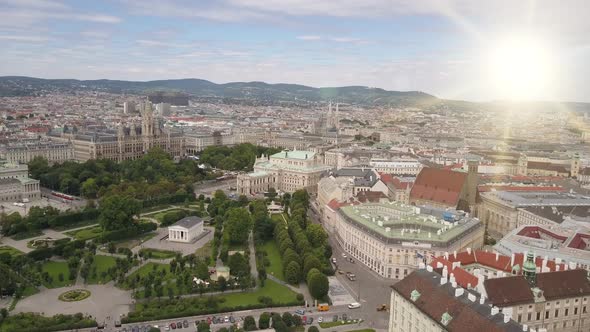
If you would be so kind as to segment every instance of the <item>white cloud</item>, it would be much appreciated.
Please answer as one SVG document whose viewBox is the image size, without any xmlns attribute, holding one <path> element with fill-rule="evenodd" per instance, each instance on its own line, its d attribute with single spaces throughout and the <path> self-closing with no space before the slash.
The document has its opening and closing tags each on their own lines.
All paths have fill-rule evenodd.
<svg viewBox="0 0 590 332">
<path fill-rule="evenodd" d="M 0 35 L 0 40 L 18 42 L 33 42 L 31 43 L 44 42 L 49 40 L 51 39 L 47 37 L 37 36 L 31 36 L 11 35 Z"/>
<path fill-rule="evenodd" d="M 60 2 L 53 1 L 47 0 L 0 0 L 0 4 L 19 7 L 23 7 L 41 9 L 65 9 L 70 7 Z"/>
<path fill-rule="evenodd" d="M 301 36 L 297 36 L 296 39 L 307 41 L 314 41 L 321 40 L 322 38 L 321 36 L 313 35 L 303 35 Z"/>
</svg>

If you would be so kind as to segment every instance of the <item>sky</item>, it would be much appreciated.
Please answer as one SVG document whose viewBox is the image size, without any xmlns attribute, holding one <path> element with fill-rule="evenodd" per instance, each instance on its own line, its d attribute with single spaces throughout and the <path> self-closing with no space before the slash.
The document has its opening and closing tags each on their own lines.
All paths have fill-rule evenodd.
<svg viewBox="0 0 590 332">
<path fill-rule="evenodd" d="M 493 0 L 220 0 L 216 1 L 194 0 L 113 0 L 91 1 L 25 0 L 0 0 L 0 76 L 14 75 L 53 78 L 145 80 L 184 78 L 202 78 L 218 83 L 238 81 L 262 81 L 270 83 L 294 83 L 318 87 L 360 85 L 401 91 L 420 90 L 443 98 L 483 101 L 521 97 L 528 100 L 590 101 L 590 19 L 590 0 Z M 521 45 L 533 45 L 523 52 Z"/>
</svg>

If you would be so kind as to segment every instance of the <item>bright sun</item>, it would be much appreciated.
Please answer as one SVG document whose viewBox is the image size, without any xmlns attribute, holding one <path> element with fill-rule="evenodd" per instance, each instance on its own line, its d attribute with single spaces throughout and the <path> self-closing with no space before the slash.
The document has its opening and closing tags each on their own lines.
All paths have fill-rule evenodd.
<svg viewBox="0 0 590 332">
<path fill-rule="evenodd" d="M 514 100 L 522 100 L 541 99 L 548 98 L 546 94 L 552 81 L 552 72 L 554 67 L 548 49 L 535 40 L 528 38 L 512 38 L 496 44 L 493 49 L 489 52 L 489 77 L 499 97 Z"/>
</svg>

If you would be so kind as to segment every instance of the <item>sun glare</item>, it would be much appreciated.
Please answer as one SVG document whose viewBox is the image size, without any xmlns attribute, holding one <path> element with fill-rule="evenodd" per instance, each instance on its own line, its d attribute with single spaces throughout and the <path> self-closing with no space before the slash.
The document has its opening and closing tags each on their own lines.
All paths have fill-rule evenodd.
<svg viewBox="0 0 590 332">
<path fill-rule="evenodd" d="M 526 38 L 513 38 L 497 43 L 489 53 L 489 76 L 498 96 L 503 99 L 518 100 L 526 100 L 542 98 L 547 98 L 546 93 L 552 80 L 552 76 L 553 66 L 549 50 L 540 43 L 534 40 Z"/>
</svg>

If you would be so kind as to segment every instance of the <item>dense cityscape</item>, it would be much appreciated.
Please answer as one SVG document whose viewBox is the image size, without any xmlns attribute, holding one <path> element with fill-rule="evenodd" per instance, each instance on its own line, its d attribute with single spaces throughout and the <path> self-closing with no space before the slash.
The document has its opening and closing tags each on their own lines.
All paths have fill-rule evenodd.
<svg viewBox="0 0 590 332">
<path fill-rule="evenodd" d="M 507 3 L 491 2 L 372 1 L 350 2 L 217 0 L 209 2 L 111 1 L 99 4 L 56 0 L 0 1 L 0 40 L 5 51 L 0 54 L 0 332 L 90 331 L 131 332 L 185 331 L 210 332 L 274 331 L 281 332 L 590 332 L 590 103 L 585 86 L 588 72 L 587 5 L 584 1 Z"/>
</svg>

